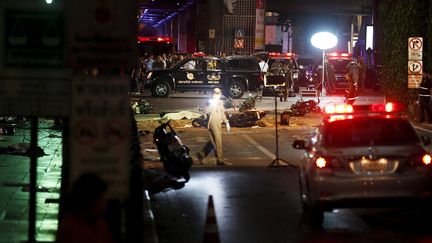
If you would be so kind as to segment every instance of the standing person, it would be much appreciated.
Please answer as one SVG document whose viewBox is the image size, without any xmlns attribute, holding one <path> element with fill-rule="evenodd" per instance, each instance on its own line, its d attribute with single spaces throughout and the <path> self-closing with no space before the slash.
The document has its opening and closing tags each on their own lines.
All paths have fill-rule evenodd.
<svg viewBox="0 0 432 243">
<path fill-rule="evenodd" d="M 365 63 L 364 58 L 360 57 L 359 60 L 359 67 L 360 65 L 359 74 L 359 88 L 360 92 L 363 92 L 365 89 L 365 83 L 367 67 Z"/>
<path fill-rule="evenodd" d="M 208 129 L 210 136 L 210 141 L 207 143 L 202 152 L 198 152 L 196 155 L 201 164 L 203 164 L 202 160 L 209 154 L 213 147 L 216 158 L 216 165 L 224 166 L 231 165 L 231 163 L 224 161 L 223 157 L 222 134 L 222 122 L 225 123 L 228 132 L 230 132 L 230 126 L 225 114 L 225 111 L 223 103 L 220 99 L 221 95 L 221 91 L 218 87 L 213 90 L 213 97 L 210 101 L 208 107 L 206 108 L 206 112 L 208 116 Z"/>
<path fill-rule="evenodd" d="M 163 61 L 162 56 L 158 55 L 158 57 L 157 55 L 153 64 L 153 70 L 160 70 L 165 69 L 166 65 L 167 64 Z"/>
<path fill-rule="evenodd" d="M 60 221 L 56 239 L 56 243 L 115 243 L 112 234 L 104 217 L 107 205 L 107 200 L 105 195 L 107 188 L 107 184 L 94 174 L 83 174 L 74 184 L 71 193 L 69 203 L 66 214 Z"/>
<path fill-rule="evenodd" d="M 431 123 L 432 121 L 432 113 L 430 101 L 431 101 L 431 96 L 432 82 L 428 73 L 424 72 L 423 71 L 423 76 L 422 80 L 420 84 L 418 95 L 418 99 L 417 103 L 419 104 L 419 122 L 427 122 Z M 426 121 L 426 117 L 427 117 L 427 121 Z"/>
<path fill-rule="evenodd" d="M 258 96 L 262 99 L 264 84 L 264 76 L 265 76 L 267 72 L 269 67 L 267 62 L 266 61 L 265 62 L 263 57 L 259 56 L 258 59 L 259 59 L 259 63 L 261 74 L 260 82 L 258 90 Z"/>
<path fill-rule="evenodd" d="M 153 55 L 151 54 L 149 54 L 144 61 L 146 71 L 152 71 L 153 69 L 153 62 L 154 64 Z"/>
</svg>

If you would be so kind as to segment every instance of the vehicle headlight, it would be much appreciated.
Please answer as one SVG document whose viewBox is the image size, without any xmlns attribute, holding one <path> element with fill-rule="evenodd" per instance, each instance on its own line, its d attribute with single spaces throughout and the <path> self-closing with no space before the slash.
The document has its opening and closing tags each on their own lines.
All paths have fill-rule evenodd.
<svg viewBox="0 0 432 243">
<path fill-rule="evenodd" d="M 151 79 L 152 73 L 153 72 L 149 72 L 147 76 L 147 79 Z"/>
</svg>

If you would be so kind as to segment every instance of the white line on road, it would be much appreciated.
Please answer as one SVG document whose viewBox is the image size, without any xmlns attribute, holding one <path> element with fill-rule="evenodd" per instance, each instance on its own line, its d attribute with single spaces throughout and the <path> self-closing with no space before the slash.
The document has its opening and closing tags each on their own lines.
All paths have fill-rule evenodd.
<svg viewBox="0 0 432 243">
<path fill-rule="evenodd" d="M 276 159 L 276 155 L 271 152 L 259 144 L 249 136 L 246 134 L 242 134 L 242 138 L 243 136 L 246 140 L 257 148 L 271 159 L 273 160 Z"/>
</svg>

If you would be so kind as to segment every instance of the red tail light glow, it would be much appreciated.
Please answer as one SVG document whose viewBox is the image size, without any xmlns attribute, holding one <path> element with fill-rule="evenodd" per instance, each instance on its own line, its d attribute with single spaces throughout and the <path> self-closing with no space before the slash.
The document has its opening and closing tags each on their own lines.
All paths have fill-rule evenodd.
<svg viewBox="0 0 432 243">
<path fill-rule="evenodd" d="M 428 154 L 425 154 L 422 158 L 422 162 L 426 165 L 430 165 L 432 161 L 432 157 Z"/>
<path fill-rule="evenodd" d="M 394 107 L 393 103 L 387 103 L 385 106 L 385 111 L 388 112 L 393 112 L 394 108 Z"/>
<path fill-rule="evenodd" d="M 325 167 L 327 162 L 326 161 L 324 158 L 320 157 L 315 161 L 316 166 L 319 168 L 323 168 Z"/>
<path fill-rule="evenodd" d="M 324 110 L 326 114 L 338 114 L 353 113 L 354 109 L 353 109 L 352 105 L 346 104 L 338 104 L 336 105 L 330 105 L 326 106 Z"/>
</svg>

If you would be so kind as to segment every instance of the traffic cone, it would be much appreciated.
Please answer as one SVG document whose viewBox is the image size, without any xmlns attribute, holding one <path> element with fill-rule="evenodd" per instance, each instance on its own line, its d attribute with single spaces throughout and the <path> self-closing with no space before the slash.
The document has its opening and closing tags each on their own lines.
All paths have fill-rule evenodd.
<svg viewBox="0 0 432 243">
<path fill-rule="evenodd" d="M 209 195 L 208 205 L 207 210 L 207 214 L 205 226 L 204 233 L 203 243 L 220 243 L 218 228 L 217 224 L 216 215 L 213 202 L 213 198 L 212 195 Z"/>
</svg>

